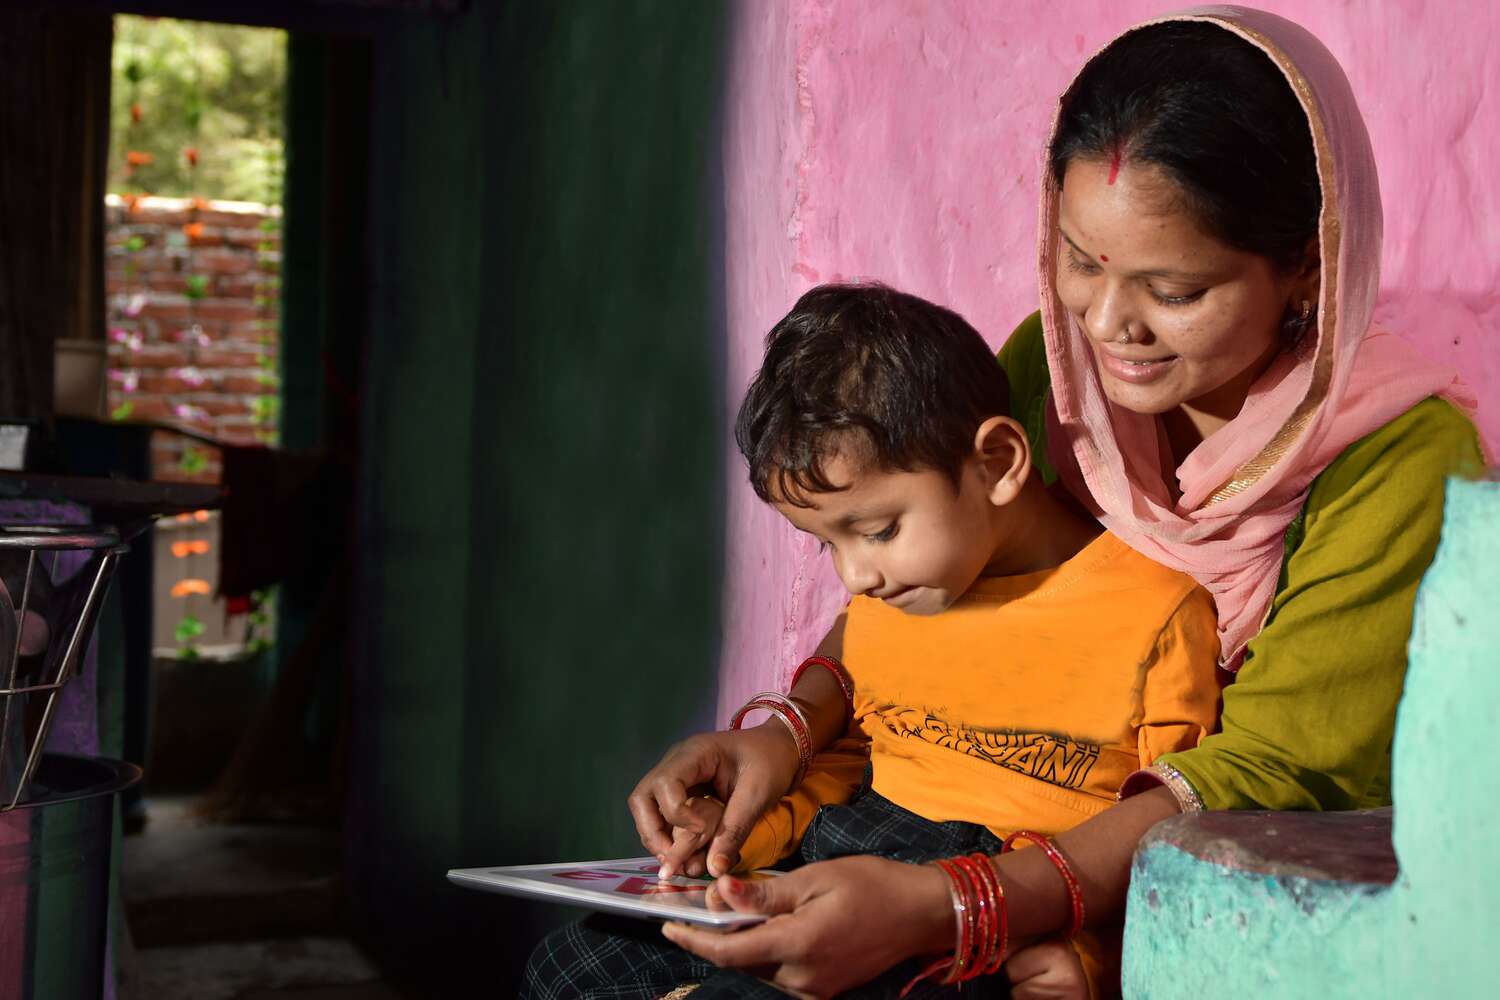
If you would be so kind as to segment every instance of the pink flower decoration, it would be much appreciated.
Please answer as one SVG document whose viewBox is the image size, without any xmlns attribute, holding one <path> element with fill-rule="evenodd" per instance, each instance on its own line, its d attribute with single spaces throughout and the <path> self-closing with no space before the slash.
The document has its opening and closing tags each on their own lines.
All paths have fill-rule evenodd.
<svg viewBox="0 0 1500 1000">
<path fill-rule="evenodd" d="M 193 326 L 178 331 L 177 338 L 180 343 L 190 344 L 200 347 L 208 347 L 211 343 L 211 339 L 204 331 L 201 325 L 195 324 Z"/>
<path fill-rule="evenodd" d="M 116 343 L 126 346 L 131 351 L 139 350 L 143 342 L 141 335 L 137 332 L 122 328 L 112 328 L 109 332 L 109 339 Z"/>
<path fill-rule="evenodd" d="M 179 404 L 174 407 L 174 412 L 177 417 L 185 421 L 206 420 L 208 416 L 207 412 L 200 407 L 188 404 Z"/>
<path fill-rule="evenodd" d="M 147 302 L 147 294 L 139 292 L 131 296 L 125 305 L 124 312 L 127 317 L 134 318 L 138 317 L 143 310 Z"/>
<path fill-rule="evenodd" d="M 199 387 L 208 380 L 199 369 L 190 366 L 174 369 L 170 374 L 192 387 Z"/>
</svg>

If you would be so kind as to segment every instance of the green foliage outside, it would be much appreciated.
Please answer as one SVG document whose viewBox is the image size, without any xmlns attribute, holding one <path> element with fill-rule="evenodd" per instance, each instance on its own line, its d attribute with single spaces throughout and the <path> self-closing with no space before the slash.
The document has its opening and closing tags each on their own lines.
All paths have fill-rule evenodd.
<svg viewBox="0 0 1500 1000">
<path fill-rule="evenodd" d="M 256 653 L 270 648 L 274 632 L 271 611 L 274 602 L 275 592 L 274 588 L 262 588 L 251 593 L 251 610 L 247 617 L 245 648 L 248 653 Z"/>
<path fill-rule="evenodd" d="M 178 656 L 183 659 L 197 659 L 199 652 L 195 640 L 203 634 L 207 628 L 201 620 L 190 614 L 185 614 L 174 628 L 174 637 L 178 644 Z"/>
<path fill-rule="evenodd" d="M 109 187 L 110 192 L 280 203 L 284 163 L 283 109 L 286 67 L 285 31 L 122 15 L 115 18 Z M 126 160 L 130 152 L 151 160 L 131 167 Z M 196 151 L 197 167 L 189 164 L 189 150 Z"/>
<path fill-rule="evenodd" d="M 179 458 L 178 467 L 181 472 L 192 475 L 202 472 L 208 466 L 208 457 L 204 450 L 189 446 L 184 448 Z"/>
</svg>

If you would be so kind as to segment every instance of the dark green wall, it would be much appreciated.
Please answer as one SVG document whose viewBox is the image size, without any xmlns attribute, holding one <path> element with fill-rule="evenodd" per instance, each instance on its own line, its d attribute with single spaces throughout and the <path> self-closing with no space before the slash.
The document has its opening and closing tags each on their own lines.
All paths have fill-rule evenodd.
<svg viewBox="0 0 1500 1000">
<path fill-rule="evenodd" d="M 565 913 L 449 888 L 442 875 L 451 867 L 619 856 L 640 850 L 623 799 L 671 740 L 711 723 L 718 647 L 723 443 L 719 114 L 726 18 L 718 3 L 580 2 L 476 5 L 452 22 L 418 19 L 374 38 L 369 237 L 372 283 L 364 364 L 359 570 L 348 869 L 356 926 L 386 964 L 432 977 L 456 962 L 455 980 L 482 972 L 501 996 L 536 934 Z"/>
</svg>

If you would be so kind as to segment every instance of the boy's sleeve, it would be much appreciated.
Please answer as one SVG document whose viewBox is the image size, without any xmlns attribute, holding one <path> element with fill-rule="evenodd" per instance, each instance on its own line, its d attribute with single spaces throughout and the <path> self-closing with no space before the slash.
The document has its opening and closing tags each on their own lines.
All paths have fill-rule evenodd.
<svg viewBox="0 0 1500 1000">
<path fill-rule="evenodd" d="M 800 847 L 802 836 L 819 808 L 824 805 L 839 804 L 847 801 L 862 784 L 870 749 L 869 738 L 852 725 L 848 732 L 823 752 L 815 756 L 801 784 L 769 809 L 757 822 L 742 848 L 740 861 L 735 870 L 744 871 L 767 867 L 795 853 Z"/>
<path fill-rule="evenodd" d="M 1163 754 L 1192 748 L 1213 731 L 1218 717 L 1220 690 L 1216 675 L 1216 663 L 1219 646 L 1216 613 L 1211 596 L 1200 586 L 1194 586 L 1186 595 L 1159 634 L 1145 676 L 1142 700 L 1142 719 L 1138 732 L 1138 751 L 1141 767 L 1147 767 Z"/>
</svg>

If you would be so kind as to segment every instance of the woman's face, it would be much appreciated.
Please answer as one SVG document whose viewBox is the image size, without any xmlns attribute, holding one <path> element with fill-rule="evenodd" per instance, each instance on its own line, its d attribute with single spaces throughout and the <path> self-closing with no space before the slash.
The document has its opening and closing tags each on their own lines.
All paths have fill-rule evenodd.
<svg viewBox="0 0 1500 1000">
<path fill-rule="evenodd" d="M 1268 258 L 1232 247 L 1202 231 L 1176 185 L 1156 167 L 1078 159 L 1068 166 L 1061 191 L 1056 286 L 1060 299 L 1087 334 L 1107 396 L 1116 403 L 1136 412 L 1159 415 L 1181 407 L 1203 438 L 1237 415 L 1255 378 L 1265 370 L 1280 348 L 1280 326 L 1297 292 L 1307 293 L 1305 278 L 1283 273 Z"/>
</svg>

